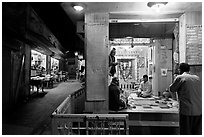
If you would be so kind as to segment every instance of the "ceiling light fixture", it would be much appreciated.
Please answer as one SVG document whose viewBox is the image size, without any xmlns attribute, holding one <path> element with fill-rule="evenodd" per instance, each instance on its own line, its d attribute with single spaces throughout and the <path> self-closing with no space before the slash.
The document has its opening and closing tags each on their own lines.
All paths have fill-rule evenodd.
<svg viewBox="0 0 204 137">
<path fill-rule="evenodd" d="M 148 2 L 147 5 L 149 7 L 156 10 L 156 12 L 160 12 L 161 7 L 165 6 L 168 2 Z"/>
<path fill-rule="evenodd" d="M 83 6 L 78 5 L 74 5 L 73 8 L 77 11 L 82 11 L 84 9 Z"/>
<path fill-rule="evenodd" d="M 132 39 L 134 37 L 128 36 L 124 38 L 128 39 Z"/>
<path fill-rule="evenodd" d="M 75 56 L 78 56 L 78 52 L 74 52 Z"/>
</svg>

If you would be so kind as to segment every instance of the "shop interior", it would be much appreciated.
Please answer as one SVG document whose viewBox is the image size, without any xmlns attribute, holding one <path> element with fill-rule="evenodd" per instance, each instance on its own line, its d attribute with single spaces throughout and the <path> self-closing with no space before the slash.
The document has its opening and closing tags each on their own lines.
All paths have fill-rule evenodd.
<svg viewBox="0 0 204 137">
<path fill-rule="evenodd" d="M 123 89 L 133 89 L 133 90 L 138 88 L 139 84 L 142 80 L 142 75 L 148 75 L 150 83 L 152 81 L 152 90 L 154 91 L 154 95 L 158 95 L 165 91 L 166 89 L 171 83 L 173 79 L 173 74 L 178 71 L 175 66 L 178 64 L 172 59 L 178 45 L 176 45 L 175 31 L 177 31 L 177 27 L 178 21 L 164 22 L 156 22 L 156 20 L 152 20 L 151 22 L 140 22 L 118 23 L 110 23 L 110 50 L 115 47 L 116 51 L 116 56 L 115 54 L 116 62 L 119 62 L 119 64 L 116 68 L 116 73 L 119 78 L 120 82 L 120 87 Z M 163 80 L 164 84 L 158 84 Z M 160 55 L 156 54 L 159 53 Z"/>
<path fill-rule="evenodd" d="M 33 50 L 31 50 L 31 77 L 36 76 L 45 75 L 46 73 L 46 69 L 47 71 L 46 66 L 46 61 L 47 63 L 46 59 L 46 55 L 43 54 L 37 51 Z"/>
</svg>

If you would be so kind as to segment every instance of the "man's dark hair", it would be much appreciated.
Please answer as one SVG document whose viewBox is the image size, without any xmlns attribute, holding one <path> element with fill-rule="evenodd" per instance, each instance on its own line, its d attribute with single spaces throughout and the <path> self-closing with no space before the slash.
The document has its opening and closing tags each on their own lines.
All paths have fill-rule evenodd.
<svg viewBox="0 0 204 137">
<path fill-rule="evenodd" d="M 119 86 L 119 79 L 117 77 L 113 77 L 112 79 L 112 83 L 118 86 Z"/>
<path fill-rule="evenodd" d="M 186 63 L 181 63 L 179 66 L 180 71 L 185 72 L 189 72 L 190 70 L 190 66 Z"/>
<path fill-rule="evenodd" d="M 147 75 L 143 75 L 143 78 L 147 78 L 148 80 L 148 76 Z"/>
<path fill-rule="evenodd" d="M 117 50 L 114 48 L 113 48 L 110 53 L 110 55 Z"/>
<path fill-rule="evenodd" d="M 117 77 L 113 77 L 112 80 L 112 82 L 119 82 L 119 79 Z"/>
</svg>

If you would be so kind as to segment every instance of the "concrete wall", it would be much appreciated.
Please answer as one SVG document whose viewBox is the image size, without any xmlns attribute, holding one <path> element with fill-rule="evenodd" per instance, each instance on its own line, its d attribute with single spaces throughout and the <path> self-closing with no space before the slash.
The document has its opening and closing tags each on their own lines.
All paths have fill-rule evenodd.
<svg viewBox="0 0 204 137">
<path fill-rule="evenodd" d="M 21 96 L 26 97 L 28 97 L 30 94 L 30 84 L 29 86 L 30 82 L 30 76 L 31 70 L 30 72 L 31 68 L 30 70 L 31 62 L 31 47 L 27 44 L 26 43 L 24 48 L 25 58 L 25 67 L 24 65 L 25 71 L 25 76 L 23 77 L 25 77 L 24 81 L 25 79 L 25 83 L 24 88 L 27 90 L 25 90 L 23 95 Z"/>
<path fill-rule="evenodd" d="M 3 47 L 2 50 L 3 51 L 2 54 L 2 64 L 5 64 L 3 65 L 2 66 L 2 73 L 3 71 L 2 76 L 2 111 L 4 112 L 8 110 L 11 106 L 11 100 L 10 96 L 11 92 L 11 72 L 10 74 L 11 70 L 11 52 L 9 48 L 7 48 Z"/>
<path fill-rule="evenodd" d="M 86 69 L 86 102 L 85 111 L 89 111 L 96 113 L 102 113 L 108 110 L 108 62 L 109 36 L 109 14 L 107 13 L 86 13 L 85 16 L 85 47 Z"/>
<path fill-rule="evenodd" d="M 179 61 L 182 62 L 186 62 L 186 22 L 185 18 L 186 18 L 185 16 L 187 15 L 183 14 L 179 19 Z"/>
<path fill-rule="evenodd" d="M 22 96 L 28 94 L 28 89 L 29 91 L 28 85 L 28 81 L 29 80 L 24 77 L 25 76 L 29 75 L 29 70 L 27 69 L 27 65 L 25 66 L 21 69 L 22 60 L 23 54 L 25 58 L 26 63 L 29 58 L 29 54 L 27 51 L 25 54 L 26 47 L 24 42 L 22 42 L 25 36 L 26 32 L 26 15 L 27 7 L 26 9 L 27 4 L 25 3 L 4 3 L 2 7 L 2 21 L 3 19 L 2 26 L 2 79 L 2 107 L 3 112 L 6 112 L 12 109 L 16 104 Z"/>
<path fill-rule="evenodd" d="M 153 50 L 154 51 L 153 56 L 153 76 L 152 83 L 153 93 L 154 95 L 158 95 L 158 92 L 162 92 L 171 84 L 172 80 L 172 39 L 156 39 L 154 43 Z M 167 73 L 166 76 L 164 76 L 161 74 L 161 70 L 163 69 L 167 69 Z"/>
<path fill-rule="evenodd" d="M 28 46 L 24 43 L 15 39 L 11 39 L 12 43 L 11 43 L 7 41 L 3 41 L 2 46 L 3 44 L 2 53 L 3 53 L 2 58 L 2 85 L 3 85 L 2 92 L 3 111 L 13 110 L 11 109 L 20 102 L 22 102 L 29 94 L 30 89 L 29 85 L 30 75 L 30 53 L 29 46 Z M 11 48 L 14 47 L 20 47 L 17 49 Z"/>
</svg>

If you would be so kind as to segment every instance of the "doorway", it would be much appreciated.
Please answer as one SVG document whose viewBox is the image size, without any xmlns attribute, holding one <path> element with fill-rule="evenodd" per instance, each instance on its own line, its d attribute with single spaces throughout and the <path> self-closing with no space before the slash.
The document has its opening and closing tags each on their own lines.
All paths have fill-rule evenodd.
<svg viewBox="0 0 204 137">
<path fill-rule="evenodd" d="M 133 22 L 131 23 L 110 23 L 109 28 L 110 49 L 116 48 L 116 59 L 119 63 L 117 70 L 117 75 L 120 79 L 121 83 L 120 87 L 124 89 L 128 88 L 132 88 L 137 89 L 142 79 L 143 75 L 147 74 L 150 82 L 152 82 L 153 95 L 158 95 L 162 92 L 166 90 L 166 89 L 171 83 L 173 79 L 174 67 L 175 63 L 173 61 L 173 55 L 175 50 L 178 45 L 176 45 L 176 41 L 174 35 L 174 31 L 176 28 L 177 22 Z M 133 45 L 132 39 L 139 39 L 137 44 Z M 149 44 L 144 42 L 149 41 Z M 135 56 L 130 55 L 135 53 Z M 142 39 L 145 41 L 141 42 L 141 40 Z M 140 53 L 142 50 L 144 53 Z M 126 86 L 123 84 L 126 83 Z M 129 43 L 127 42 L 129 39 Z"/>
<path fill-rule="evenodd" d="M 148 52 L 150 41 L 150 39 L 148 38 L 143 38 L 143 45 L 139 43 L 136 43 L 137 39 L 142 39 L 140 38 L 133 38 L 135 42 L 132 44 L 133 43 L 128 43 L 128 39 L 126 43 L 124 42 L 126 38 L 122 38 L 123 39 L 114 39 L 109 43 L 113 43 L 111 45 L 111 49 L 114 48 L 116 49 L 116 53 L 115 58 L 117 63 L 118 61 L 118 64 L 116 68 L 116 76 L 119 78 L 120 82 L 120 88 L 125 89 L 137 89 L 142 79 L 142 76 L 146 74 L 148 74 Z M 144 44 L 145 40 L 147 42 Z M 123 44 L 120 43 L 123 41 Z M 117 40 L 117 44 L 116 42 Z"/>
</svg>

